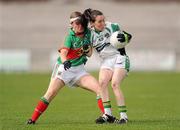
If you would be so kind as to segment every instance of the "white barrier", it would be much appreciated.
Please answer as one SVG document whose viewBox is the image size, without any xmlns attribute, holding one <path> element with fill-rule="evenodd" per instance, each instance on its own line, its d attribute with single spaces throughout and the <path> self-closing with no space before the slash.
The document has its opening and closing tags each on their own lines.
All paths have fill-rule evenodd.
<svg viewBox="0 0 180 130">
<path fill-rule="evenodd" d="M 30 64 L 31 66 L 30 62 L 31 58 L 30 53 L 28 50 L 0 50 L 0 71 L 29 71 L 30 69 Z"/>
<path fill-rule="evenodd" d="M 134 71 L 164 71 L 175 70 L 176 66 L 176 55 L 174 51 L 156 50 L 129 50 L 128 53 L 131 63 L 131 70 Z M 0 50 L 0 71 L 31 71 L 31 55 L 30 51 L 26 50 Z M 87 63 L 86 64 L 86 68 L 88 71 L 99 70 L 100 64 L 100 60 L 97 54 L 95 52 L 92 57 L 88 58 L 89 59 Z M 47 66 L 47 70 L 48 70 L 50 65 L 52 69 L 56 61 L 58 56 L 58 52 L 57 51 L 53 51 L 50 55 L 49 66 Z"/>
<path fill-rule="evenodd" d="M 176 56 L 174 51 L 156 50 L 129 50 L 127 52 L 130 58 L 131 68 L 132 71 L 164 71 L 175 70 L 176 66 Z M 100 64 L 100 60 L 97 54 L 95 52 L 92 57 L 90 57 L 86 65 L 86 69 L 90 71 L 95 70 L 99 70 Z M 55 63 L 58 56 L 58 53 L 56 52 L 52 52 L 51 54 L 51 58 L 50 60 L 51 66 Z"/>
<path fill-rule="evenodd" d="M 176 56 L 175 51 L 157 50 L 138 50 L 134 51 L 128 51 L 128 55 L 130 56 L 131 64 L 131 70 L 135 70 L 156 71 L 164 71 L 175 70 L 176 66 Z"/>
</svg>

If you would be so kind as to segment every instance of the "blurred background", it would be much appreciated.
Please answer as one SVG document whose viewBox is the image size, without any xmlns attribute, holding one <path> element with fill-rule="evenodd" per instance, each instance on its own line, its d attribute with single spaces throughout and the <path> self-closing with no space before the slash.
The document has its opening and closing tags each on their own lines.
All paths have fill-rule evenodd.
<svg viewBox="0 0 180 130">
<path fill-rule="evenodd" d="M 52 70 L 52 67 L 58 56 L 57 50 L 63 42 L 68 30 L 70 13 L 74 11 L 83 11 L 87 8 L 97 9 L 102 11 L 106 17 L 107 21 L 116 22 L 120 24 L 122 28 L 133 35 L 133 38 L 131 42 L 127 47 L 127 52 L 130 57 L 131 63 L 131 71 L 180 71 L 180 0 L 0 0 L 0 71 L 7 72 L 13 71 L 42 72 L 48 72 Z M 95 52 L 90 59 L 86 66 L 88 70 L 98 70 L 99 66 L 99 58 Z"/>
</svg>

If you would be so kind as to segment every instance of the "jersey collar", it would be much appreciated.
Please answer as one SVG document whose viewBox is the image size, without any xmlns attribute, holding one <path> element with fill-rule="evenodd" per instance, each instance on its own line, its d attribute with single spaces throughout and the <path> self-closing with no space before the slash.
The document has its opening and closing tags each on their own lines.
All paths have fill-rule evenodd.
<svg viewBox="0 0 180 130">
<path fill-rule="evenodd" d="M 92 29 L 96 32 L 95 33 L 99 34 L 103 31 L 100 31 L 96 29 L 93 27 Z"/>
</svg>

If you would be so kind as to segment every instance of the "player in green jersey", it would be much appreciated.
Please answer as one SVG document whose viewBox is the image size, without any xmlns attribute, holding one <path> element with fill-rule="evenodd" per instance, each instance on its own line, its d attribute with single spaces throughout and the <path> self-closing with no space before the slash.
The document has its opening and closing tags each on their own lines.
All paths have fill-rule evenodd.
<svg viewBox="0 0 180 130">
<path fill-rule="evenodd" d="M 65 85 L 72 87 L 79 86 L 79 87 L 90 91 L 95 93 L 98 97 L 98 105 L 103 114 L 104 110 L 102 102 L 102 101 L 99 95 L 100 87 L 98 82 L 95 78 L 85 71 L 85 70 L 84 66 L 87 60 L 86 56 L 91 56 L 92 52 L 92 47 L 90 39 L 91 35 L 90 31 L 87 27 L 87 22 L 83 15 L 79 12 L 73 12 L 70 17 L 70 23 L 72 27 L 70 28 L 69 33 L 66 38 L 64 44 L 64 46 L 59 49 L 60 55 L 54 68 L 49 86 L 46 92 L 37 105 L 32 115 L 31 119 L 28 120 L 27 124 L 35 124 L 35 123 L 40 115 L 45 111 L 49 104 L 57 94 L 61 88 L 62 89 Z"/>
</svg>

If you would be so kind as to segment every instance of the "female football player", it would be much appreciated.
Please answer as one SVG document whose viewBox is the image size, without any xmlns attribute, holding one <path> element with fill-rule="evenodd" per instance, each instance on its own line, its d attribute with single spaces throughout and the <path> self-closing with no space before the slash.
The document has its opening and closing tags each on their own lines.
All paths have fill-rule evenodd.
<svg viewBox="0 0 180 130">
<path fill-rule="evenodd" d="M 116 23 L 107 22 L 105 21 L 105 17 L 101 11 L 97 10 L 88 9 L 84 11 L 85 18 L 90 21 L 90 23 L 92 31 L 92 38 L 93 46 L 98 53 L 101 59 L 101 67 L 99 73 L 99 81 L 100 85 L 102 88 L 102 95 L 101 95 L 104 107 L 105 113 L 103 116 L 99 117 L 96 121 L 96 123 L 102 123 L 109 122 L 109 120 L 112 116 L 110 99 L 109 97 L 108 86 L 109 82 L 111 82 L 111 86 L 113 90 L 116 100 L 119 111 L 120 117 L 120 119 L 118 123 L 122 124 L 123 123 L 127 123 L 128 119 L 127 114 L 126 115 L 127 110 L 123 93 L 120 87 L 119 87 L 126 76 L 129 70 L 130 64 L 129 58 L 126 53 L 125 48 L 119 49 L 116 48 L 111 45 L 109 41 L 110 37 L 113 32 L 119 31 L 117 38 L 119 42 L 129 42 L 131 38 L 131 35 L 121 29 L 121 27 Z"/>
<path fill-rule="evenodd" d="M 31 119 L 28 120 L 27 124 L 35 124 L 35 123 L 40 115 L 45 111 L 49 104 L 57 94 L 59 91 L 61 89 L 66 85 L 71 87 L 76 86 L 78 86 L 84 89 L 91 91 L 95 93 L 99 96 L 99 90 L 100 88 L 98 81 L 92 76 L 85 71 L 84 66 L 87 60 L 87 56 L 91 56 L 92 52 L 92 48 L 90 40 L 90 35 L 91 35 L 90 31 L 87 27 L 87 21 L 84 17 L 80 12 L 73 12 L 70 17 L 71 28 L 68 35 L 65 40 L 64 45 L 63 47 L 59 49 L 60 55 L 54 68 L 49 86 L 46 92 L 37 105 L 32 115 Z M 98 100 L 98 105 L 102 112 L 104 112 L 104 110 L 101 98 L 99 97 Z"/>
</svg>

